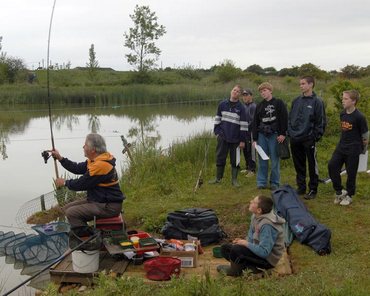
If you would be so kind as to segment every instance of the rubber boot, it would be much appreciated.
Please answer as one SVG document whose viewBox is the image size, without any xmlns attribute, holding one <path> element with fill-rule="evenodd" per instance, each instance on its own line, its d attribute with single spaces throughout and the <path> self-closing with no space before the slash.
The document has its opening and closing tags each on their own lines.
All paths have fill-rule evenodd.
<svg viewBox="0 0 370 296">
<path fill-rule="evenodd" d="M 240 186 L 237 180 L 238 172 L 238 168 L 236 167 L 232 167 L 232 185 L 235 187 L 240 187 Z"/>
<path fill-rule="evenodd" d="M 235 276 L 233 277 L 241 276 L 243 272 L 241 265 L 235 263 L 231 261 L 230 264 L 231 265 L 221 265 L 217 266 L 217 271 L 224 274 L 228 276 Z"/>
<path fill-rule="evenodd" d="M 207 183 L 212 184 L 216 184 L 220 183 L 222 178 L 223 178 L 224 170 L 225 167 L 223 166 L 217 166 L 216 169 L 216 178 L 212 180 L 211 180 Z"/>
</svg>

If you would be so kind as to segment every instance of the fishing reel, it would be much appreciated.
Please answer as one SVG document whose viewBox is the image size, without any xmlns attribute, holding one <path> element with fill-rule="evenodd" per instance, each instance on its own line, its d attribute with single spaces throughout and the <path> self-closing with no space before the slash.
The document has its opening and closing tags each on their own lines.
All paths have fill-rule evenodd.
<svg viewBox="0 0 370 296">
<path fill-rule="evenodd" d="M 45 150 L 45 151 L 42 152 L 41 155 L 43 157 L 45 164 L 46 164 L 48 160 L 51 156 L 51 154 L 49 154 L 49 152 Z"/>
</svg>

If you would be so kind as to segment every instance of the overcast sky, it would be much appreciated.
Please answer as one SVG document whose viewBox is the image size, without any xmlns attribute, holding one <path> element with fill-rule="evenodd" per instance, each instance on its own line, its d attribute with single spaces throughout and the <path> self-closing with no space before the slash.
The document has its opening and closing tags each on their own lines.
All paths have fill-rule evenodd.
<svg viewBox="0 0 370 296">
<path fill-rule="evenodd" d="M 157 65 L 164 67 L 179 67 L 190 65 L 197 67 L 208 68 L 221 62 L 226 59 L 230 59 L 239 67 L 243 69 L 253 64 L 258 64 L 263 67 L 273 66 L 277 69 L 310 62 L 325 70 L 338 70 L 349 64 L 364 66 L 370 65 L 370 0 L 364 0 L 203 0 L 163 0 L 141 1 L 119 0 L 57 0 L 55 10 L 51 35 L 50 58 L 52 62 L 62 64 L 71 61 L 72 67 L 83 66 L 88 62 L 90 45 L 94 44 L 98 62 L 101 67 L 109 67 L 119 70 L 131 70 L 125 59 L 128 49 L 123 46 L 124 40 L 123 33 L 133 26 L 129 15 L 133 13 L 135 5 L 147 5 L 158 15 L 158 22 L 166 27 L 167 32 L 156 44 L 162 51 Z M 0 0 L 0 36 L 3 36 L 3 51 L 10 56 L 22 58 L 30 69 L 35 68 L 44 60 L 46 65 L 48 32 L 53 0 Z"/>
</svg>

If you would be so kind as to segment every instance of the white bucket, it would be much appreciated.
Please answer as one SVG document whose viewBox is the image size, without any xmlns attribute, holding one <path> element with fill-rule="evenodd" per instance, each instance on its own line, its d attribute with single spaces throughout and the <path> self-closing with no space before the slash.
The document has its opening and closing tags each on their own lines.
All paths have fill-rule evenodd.
<svg viewBox="0 0 370 296">
<path fill-rule="evenodd" d="M 74 251 L 72 254 L 72 260 L 73 270 L 79 273 L 92 273 L 97 271 L 99 267 L 99 250 L 95 250 L 91 251 Z"/>
</svg>

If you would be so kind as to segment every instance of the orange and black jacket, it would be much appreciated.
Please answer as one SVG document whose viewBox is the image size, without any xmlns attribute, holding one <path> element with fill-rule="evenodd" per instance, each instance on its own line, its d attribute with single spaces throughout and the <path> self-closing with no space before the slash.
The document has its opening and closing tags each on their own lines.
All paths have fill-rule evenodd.
<svg viewBox="0 0 370 296">
<path fill-rule="evenodd" d="M 79 191 L 87 191 L 87 200 L 102 203 L 121 203 L 125 198 L 125 197 L 120 188 L 118 177 L 115 167 L 116 159 L 108 152 L 106 152 L 101 154 L 92 161 L 88 159 L 84 162 L 78 163 L 71 161 L 64 157 L 60 162 L 65 169 L 74 174 L 82 175 L 79 179 L 74 179 L 66 180 L 65 184 L 70 190 Z"/>
</svg>

